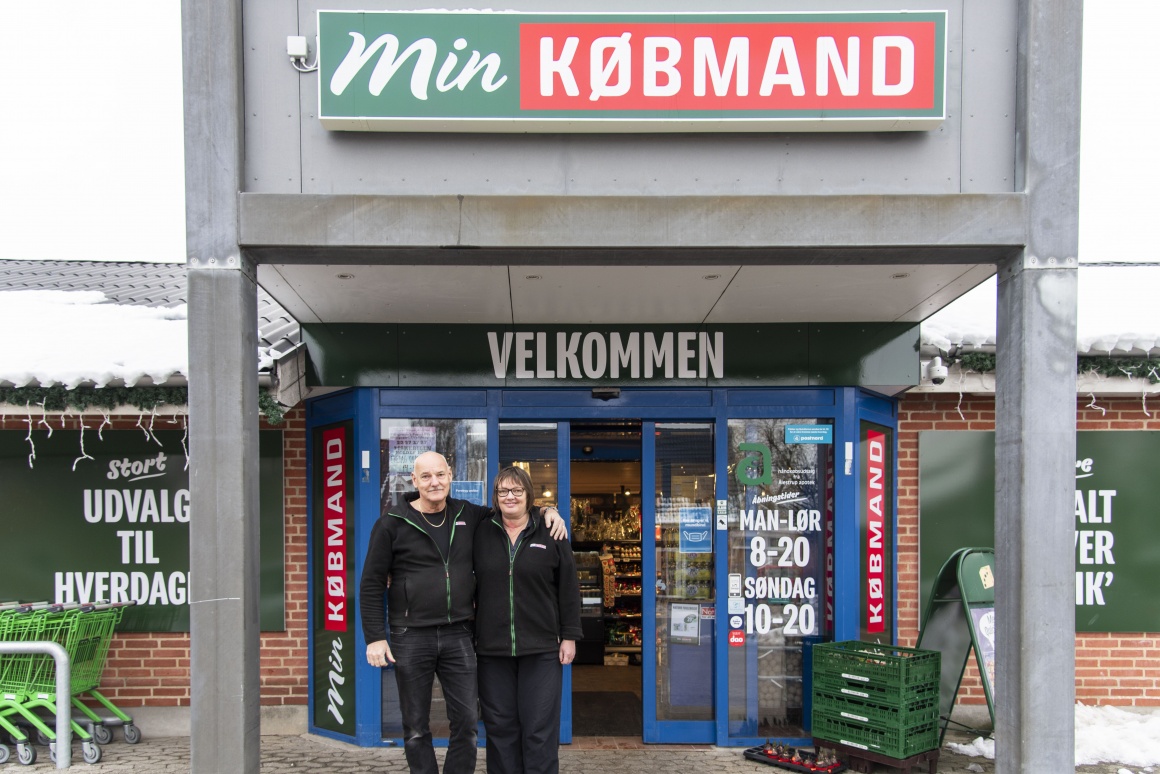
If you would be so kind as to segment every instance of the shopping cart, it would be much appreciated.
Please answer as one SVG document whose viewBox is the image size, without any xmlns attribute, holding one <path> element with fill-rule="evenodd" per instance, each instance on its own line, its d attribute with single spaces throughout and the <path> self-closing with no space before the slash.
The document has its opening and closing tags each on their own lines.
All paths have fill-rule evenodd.
<svg viewBox="0 0 1160 774">
<path fill-rule="evenodd" d="M 71 700 L 74 707 L 83 715 L 82 722 L 87 721 L 95 741 L 105 745 L 113 739 L 112 726 L 122 725 L 124 741 L 129 744 L 137 744 L 142 736 L 134 724 L 132 717 L 117 707 L 98 690 L 112 636 L 130 602 L 121 604 L 101 604 L 82 610 L 75 620 L 69 643 L 63 643 L 71 658 Z M 101 717 L 81 700 L 87 696 L 98 702 L 113 715 Z M 46 685 L 45 680 L 37 684 Z"/>
<path fill-rule="evenodd" d="M 55 661 L 49 656 L 41 654 L 17 654 L 0 657 L 0 726 L 16 741 L 18 760 L 21 764 L 30 765 L 36 761 L 36 750 L 29 742 L 25 728 L 35 731 L 37 739 L 49 744 L 51 759 L 56 760 L 56 734 L 40 713 L 56 715 L 55 677 Z M 0 638 L 17 641 L 50 641 L 62 645 L 72 662 L 89 654 L 91 640 L 80 638 L 77 633 L 89 632 L 90 616 L 111 617 L 110 606 L 100 612 L 92 605 L 50 605 L 40 603 L 0 610 Z M 72 732 L 82 742 L 82 757 L 86 763 L 97 763 L 101 758 L 101 749 L 90 732 L 71 719 L 70 724 Z M 8 752 L 5 746 L 3 756 L 7 757 Z"/>
<path fill-rule="evenodd" d="M 33 663 L 31 654 L 0 655 L 0 729 L 6 732 L 7 740 L 16 744 L 18 760 L 23 764 L 32 764 L 37 757 L 26 732 L 8 719 L 12 714 L 20 712 L 25 690 L 30 681 Z M 15 612 L 23 606 L 19 603 L 7 603 L 0 606 L 0 641 L 6 641 L 34 639 L 35 628 L 43 620 L 39 617 L 24 615 L 18 620 Z M 7 746 L 0 744 L 0 765 L 10 758 L 11 753 Z"/>
</svg>

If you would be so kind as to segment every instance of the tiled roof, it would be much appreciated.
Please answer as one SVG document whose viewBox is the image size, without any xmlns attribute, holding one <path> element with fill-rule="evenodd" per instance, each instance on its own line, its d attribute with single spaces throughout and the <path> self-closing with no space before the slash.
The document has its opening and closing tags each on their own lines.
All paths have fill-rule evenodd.
<svg viewBox="0 0 1160 774">
<path fill-rule="evenodd" d="M 162 263 L 37 260 L 0 260 L 0 291 L 39 290 L 72 291 L 100 291 L 110 302 L 120 305 L 158 307 L 175 307 L 187 303 L 187 287 L 186 268 L 183 264 Z M 300 329 L 298 323 L 259 286 L 257 293 L 259 354 L 263 371 L 270 370 L 271 363 L 300 344 Z"/>
</svg>

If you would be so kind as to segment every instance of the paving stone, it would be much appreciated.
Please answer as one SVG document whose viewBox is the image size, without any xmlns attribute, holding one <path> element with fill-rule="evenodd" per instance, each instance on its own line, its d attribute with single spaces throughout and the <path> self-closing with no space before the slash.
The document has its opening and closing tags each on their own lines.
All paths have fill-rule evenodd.
<svg viewBox="0 0 1160 774">
<path fill-rule="evenodd" d="M 703 745 L 685 747 L 665 745 L 643 749 L 573 749 L 568 746 L 561 747 L 560 774 L 689 774 L 699 772 L 710 774 L 777 774 L 786 770 L 745 759 L 740 749 L 708 747 Z M 397 748 L 360 748 L 330 739 L 308 735 L 301 736 L 263 736 L 261 774 L 408 774 L 404 752 Z M 190 747 L 186 737 L 152 739 L 146 735 L 139 745 L 129 745 L 116 741 L 104 747 L 102 760 L 94 765 L 85 764 L 81 758 L 79 745 L 74 745 L 73 768 L 85 774 L 179 774 L 189 771 Z M 985 774 L 994 774 L 994 761 L 955 754 L 944 748 L 936 765 L 940 774 L 968 774 L 973 763 Z M 45 747 L 37 747 L 38 761 L 31 767 L 20 766 L 13 753 L 8 762 L 0 765 L 0 774 L 47 772 L 56 770 Z M 1117 764 L 1078 767 L 1075 771 L 1085 774 L 1117 774 L 1123 769 L 1142 771 Z M 484 750 L 479 750 L 476 774 L 486 774 Z M 879 765 L 874 774 L 894 774 L 898 769 Z M 436 749 L 437 759 L 442 762 L 446 749 Z M 616 740 L 605 740 L 615 746 Z"/>
</svg>

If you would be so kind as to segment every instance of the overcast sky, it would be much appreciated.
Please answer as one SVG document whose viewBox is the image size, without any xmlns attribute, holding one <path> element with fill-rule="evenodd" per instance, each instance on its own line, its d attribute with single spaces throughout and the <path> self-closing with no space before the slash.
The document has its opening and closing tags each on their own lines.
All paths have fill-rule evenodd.
<svg viewBox="0 0 1160 774">
<path fill-rule="evenodd" d="M 7 67 L 0 72 L 0 160 L 0 189 L 3 200 L 0 258 L 184 261 L 180 0 L 0 0 L 0 28 L 5 31 Z M 1152 136 L 1158 109 L 1148 84 L 1154 65 L 1154 31 L 1160 27 L 1160 3 L 1153 0 L 1097 0 L 1085 6 L 1081 179 L 1080 254 L 1082 261 L 1155 261 L 1160 259 L 1153 234 L 1155 182 L 1160 176 L 1160 153 Z"/>
</svg>

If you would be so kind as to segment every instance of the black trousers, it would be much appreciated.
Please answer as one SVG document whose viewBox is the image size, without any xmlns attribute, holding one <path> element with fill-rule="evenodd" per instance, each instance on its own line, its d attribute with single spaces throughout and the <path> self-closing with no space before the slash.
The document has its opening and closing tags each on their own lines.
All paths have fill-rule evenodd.
<svg viewBox="0 0 1160 774">
<path fill-rule="evenodd" d="M 438 676 L 443 691 L 450 728 L 450 737 L 442 774 L 470 774 L 475 771 L 477 735 L 477 682 L 472 623 L 466 622 L 430 627 L 391 627 L 390 644 L 396 660 L 395 668 L 404 734 L 404 750 L 411 774 L 439 774 L 430 729 L 430 713 L 434 678 Z"/>
<path fill-rule="evenodd" d="M 516 657 L 498 657 L 478 656 L 478 672 L 480 705 L 486 732 L 486 758 L 488 774 L 557 774 L 559 767 L 558 752 L 562 686 L 562 669 L 557 651 Z"/>
</svg>

